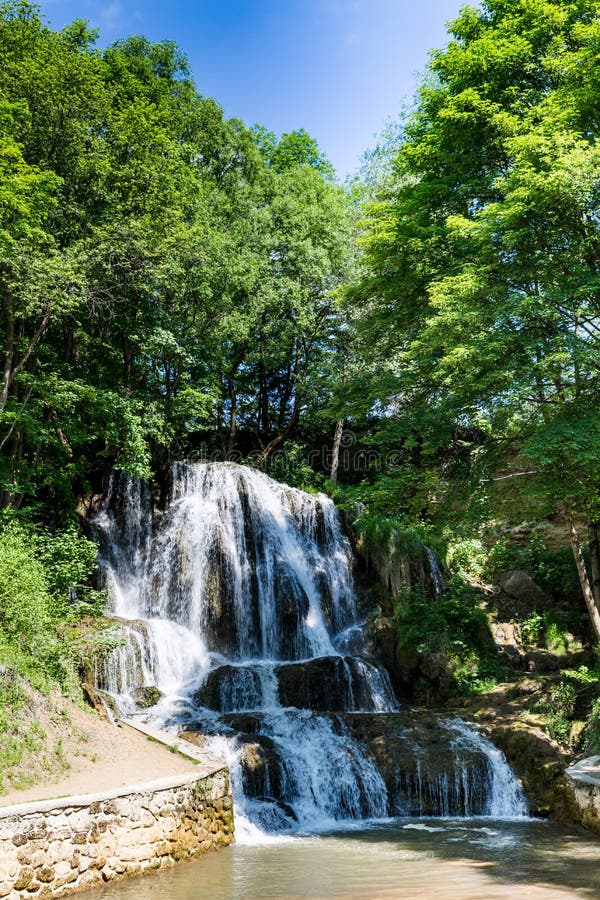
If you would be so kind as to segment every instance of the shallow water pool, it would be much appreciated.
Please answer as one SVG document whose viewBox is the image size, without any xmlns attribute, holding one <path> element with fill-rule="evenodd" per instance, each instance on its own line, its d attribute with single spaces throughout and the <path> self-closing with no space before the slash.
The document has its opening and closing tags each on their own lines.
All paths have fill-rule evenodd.
<svg viewBox="0 0 600 900">
<path fill-rule="evenodd" d="M 600 898 L 600 837 L 539 821 L 407 819 L 329 833 L 267 840 L 249 845 L 238 844 L 189 863 L 184 863 L 164 872 L 113 884 L 93 893 L 103 900 L 203 900 L 356 900 L 394 900 L 398 898 L 438 898 L 442 900 L 495 900 L 499 898 Z"/>
</svg>

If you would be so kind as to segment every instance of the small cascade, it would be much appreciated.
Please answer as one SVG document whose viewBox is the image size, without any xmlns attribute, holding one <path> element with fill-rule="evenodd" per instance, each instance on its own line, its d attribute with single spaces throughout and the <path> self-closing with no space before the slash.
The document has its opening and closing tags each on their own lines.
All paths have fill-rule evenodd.
<svg viewBox="0 0 600 900">
<path fill-rule="evenodd" d="M 460 719 L 447 721 L 446 726 L 454 736 L 452 743 L 454 748 L 478 751 L 484 754 L 486 759 L 486 781 L 484 795 L 483 815 L 498 818 L 519 818 L 528 815 L 527 802 L 521 786 L 515 777 L 503 753 L 477 731 Z M 464 815 L 473 814 L 466 807 Z M 462 779 L 466 777 L 463 766 Z"/>
<path fill-rule="evenodd" d="M 424 544 L 424 548 L 428 563 L 430 583 L 433 595 L 437 600 L 442 595 L 444 588 L 441 567 L 437 556 L 433 550 Z"/>
<path fill-rule="evenodd" d="M 228 463 L 175 464 L 165 510 L 154 510 L 150 490 L 139 480 L 115 473 L 103 509 L 94 522 L 103 543 L 101 557 L 109 590 L 110 610 L 121 638 L 114 650 L 96 663 L 96 686 L 112 695 L 125 714 L 143 716 L 160 726 L 202 735 L 230 764 L 239 829 L 249 837 L 261 831 L 290 831 L 329 826 L 335 822 L 380 818 L 394 814 L 481 815 L 517 815 L 519 795 L 514 776 L 499 752 L 467 725 L 454 721 L 437 723 L 432 744 L 443 746 L 442 764 L 434 763 L 413 735 L 414 724 L 399 711 L 389 677 L 367 654 L 352 581 L 352 554 L 332 501 L 322 494 L 313 495 L 279 484 L 256 470 Z M 141 689 L 157 688 L 158 704 L 139 703 Z M 430 561 L 433 588 L 441 590 L 441 574 Z"/>
<path fill-rule="evenodd" d="M 115 620 L 118 627 L 117 646 L 108 655 L 95 659 L 95 686 L 120 699 L 121 705 L 128 710 L 135 706 L 134 693 L 141 687 L 153 686 L 167 697 L 184 697 L 203 673 L 207 672 L 210 664 L 206 647 L 200 638 L 181 625 L 163 619 Z"/>
</svg>

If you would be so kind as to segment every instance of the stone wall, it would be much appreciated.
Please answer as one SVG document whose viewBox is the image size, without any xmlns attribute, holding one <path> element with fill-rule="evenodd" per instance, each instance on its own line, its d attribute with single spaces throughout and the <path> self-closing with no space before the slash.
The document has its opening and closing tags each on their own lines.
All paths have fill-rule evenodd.
<svg viewBox="0 0 600 900">
<path fill-rule="evenodd" d="M 207 773 L 193 773 L 99 794 L 30 803 L 0 809 L 0 898 L 56 897 L 127 875 L 133 875 L 160 869 L 181 860 L 196 856 L 211 848 L 231 843 L 233 839 L 233 812 L 228 769 L 220 768 Z"/>
</svg>

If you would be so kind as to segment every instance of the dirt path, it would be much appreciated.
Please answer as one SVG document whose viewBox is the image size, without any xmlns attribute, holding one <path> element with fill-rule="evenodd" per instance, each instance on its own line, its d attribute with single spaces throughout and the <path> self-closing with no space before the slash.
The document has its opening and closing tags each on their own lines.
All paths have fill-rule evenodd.
<svg viewBox="0 0 600 900">
<path fill-rule="evenodd" d="M 137 784 L 172 775 L 184 774 L 195 770 L 195 764 L 160 744 L 154 742 L 127 725 L 115 725 L 101 719 L 93 711 L 88 712 L 65 700 L 63 717 L 68 717 L 69 727 L 63 730 L 62 743 L 62 756 L 70 764 L 67 772 L 57 765 L 55 771 L 49 771 L 45 780 L 23 790 L 12 789 L 0 797 L 0 807 L 31 801 L 107 791 L 129 784 Z"/>
</svg>

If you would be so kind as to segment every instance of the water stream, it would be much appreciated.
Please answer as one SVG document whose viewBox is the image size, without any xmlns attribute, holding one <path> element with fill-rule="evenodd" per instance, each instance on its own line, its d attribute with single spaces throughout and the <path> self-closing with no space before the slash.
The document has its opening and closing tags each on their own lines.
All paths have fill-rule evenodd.
<svg viewBox="0 0 600 900">
<path fill-rule="evenodd" d="M 256 842 L 266 835 L 312 832 L 350 822 L 371 822 L 399 815 L 526 817 L 527 809 L 522 790 L 502 754 L 472 727 L 459 720 L 424 714 L 419 720 L 399 707 L 386 672 L 366 652 L 352 579 L 353 557 L 333 503 L 326 496 L 309 494 L 277 483 L 258 471 L 232 464 L 180 464 L 173 467 L 168 501 L 162 511 L 153 506 L 150 489 L 138 480 L 115 473 L 96 526 L 103 539 L 102 559 L 110 595 L 110 612 L 120 623 L 122 643 L 95 667 L 97 686 L 113 695 L 124 714 L 141 716 L 159 726 L 186 732 L 226 757 L 232 773 L 238 842 Z M 144 710 L 139 688 L 156 686 L 162 695 L 158 704 Z M 441 591 L 441 574 L 434 557 L 430 559 L 433 596 Z"/>
</svg>

